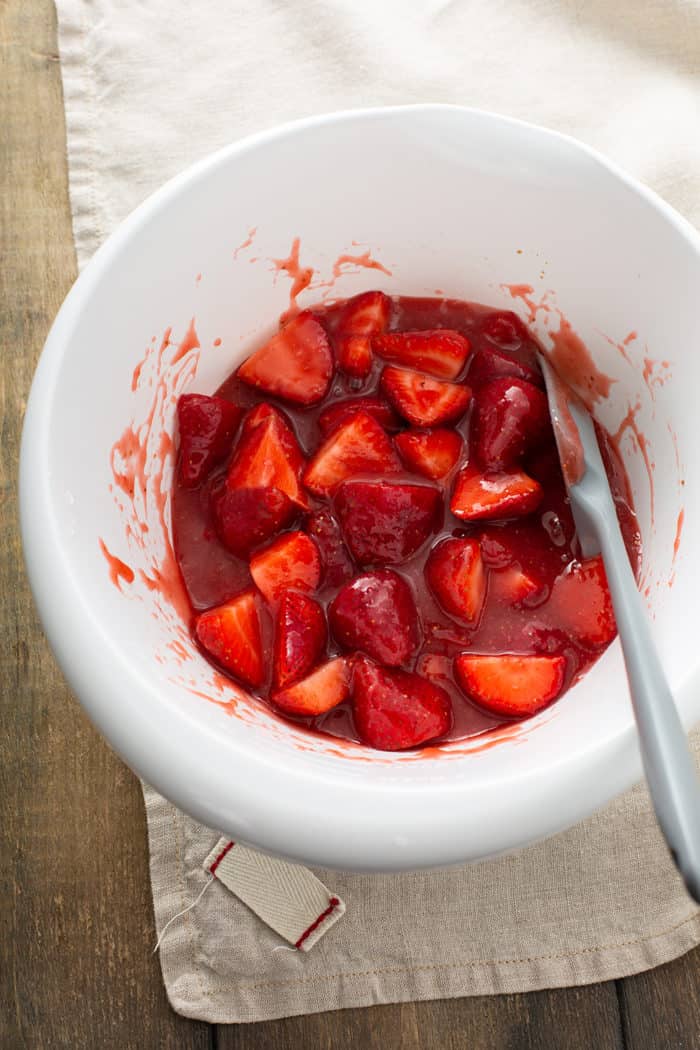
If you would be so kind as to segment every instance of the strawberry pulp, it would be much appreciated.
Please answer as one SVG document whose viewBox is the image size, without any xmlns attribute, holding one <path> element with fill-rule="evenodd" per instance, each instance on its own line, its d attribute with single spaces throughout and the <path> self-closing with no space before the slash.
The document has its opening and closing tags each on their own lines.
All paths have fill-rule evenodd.
<svg viewBox="0 0 700 1050">
<path fill-rule="evenodd" d="M 544 415 L 535 337 L 513 313 L 455 300 L 381 296 L 374 293 L 304 312 L 280 354 L 294 364 L 288 398 L 274 366 L 276 341 L 267 344 L 257 372 L 254 353 L 214 394 L 239 409 L 238 436 L 228 434 L 235 413 L 219 426 L 211 455 L 202 452 L 203 474 L 193 483 L 192 471 L 176 471 L 172 507 L 175 552 L 193 611 L 193 630 L 206 656 L 280 713 L 312 731 L 392 749 L 477 735 L 516 717 L 526 717 L 557 698 L 590 667 L 616 634 L 601 562 L 582 560 L 551 429 Z M 242 677 L 197 627 L 202 613 L 225 606 L 224 624 L 231 622 L 230 604 L 245 593 L 246 611 L 257 609 L 264 679 Z M 641 542 L 625 470 L 606 433 L 598 431 L 627 548 L 636 571 Z M 294 645 L 313 635 L 295 673 L 295 661 L 276 668 L 281 626 L 303 604 L 300 625 L 286 630 Z M 518 660 L 457 662 L 462 655 L 534 657 L 529 666 Z M 246 514 L 262 507 L 265 514 L 248 533 L 239 526 Z M 312 382 L 304 386 L 304 339 L 312 356 Z M 284 452 L 283 470 L 269 461 L 278 445 Z M 285 587 L 306 597 L 286 601 Z M 372 623 L 386 645 L 372 643 Z M 401 594 L 401 607 L 391 611 L 392 595 Z M 389 727 L 402 721 L 393 744 Z M 404 345 L 393 335 L 414 332 Z M 393 645 L 400 656 L 382 661 Z M 219 520 L 230 503 L 230 523 Z M 319 578 L 314 544 L 322 566 Z"/>
</svg>

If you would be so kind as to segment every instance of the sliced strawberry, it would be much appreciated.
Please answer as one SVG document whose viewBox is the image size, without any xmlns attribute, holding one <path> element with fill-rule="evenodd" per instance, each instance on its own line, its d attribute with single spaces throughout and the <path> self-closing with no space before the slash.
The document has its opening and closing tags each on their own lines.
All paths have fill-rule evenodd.
<svg viewBox="0 0 700 1050">
<path fill-rule="evenodd" d="M 259 405 L 250 412 L 244 421 L 240 437 L 228 469 L 226 486 L 231 490 L 236 489 L 273 487 L 284 493 L 291 501 L 302 507 L 308 507 L 308 499 L 300 484 L 300 478 L 305 462 L 294 433 L 280 411 L 268 405 Z"/>
<path fill-rule="evenodd" d="M 416 552 L 442 522 L 442 499 L 438 490 L 426 483 L 377 479 L 373 480 L 348 480 L 338 489 L 334 505 L 346 543 L 355 560 L 362 566 L 399 564 Z"/>
<path fill-rule="evenodd" d="M 517 606 L 524 603 L 529 606 L 542 600 L 546 597 L 546 593 L 541 582 L 517 563 L 491 574 L 490 578 L 489 601 L 494 600 Z"/>
<path fill-rule="evenodd" d="M 458 332 L 446 329 L 437 329 L 396 333 L 388 333 L 376 336 L 372 340 L 372 348 L 376 354 L 386 360 L 424 372 L 441 379 L 455 379 L 463 369 L 471 349 L 469 341 Z"/>
<path fill-rule="evenodd" d="M 482 558 L 487 568 L 500 570 L 511 566 L 515 560 L 515 554 L 512 547 L 508 542 L 508 531 L 496 525 L 489 530 L 481 532 L 479 540 Z"/>
<path fill-rule="evenodd" d="M 283 528 L 291 524 L 299 509 L 284 493 L 271 486 L 252 488 L 230 489 L 223 483 L 216 486 L 211 492 L 211 507 L 217 533 L 225 546 L 233 553 L 240 557 L 247 557 L 253 549 L 265 542 Z"/>
<path fill-rule="evenodd" d="M 474 389 L 495 378 L 504 377 L 516 377 L 527 381 L 537 386 L 543 386 L 543 379 L 541 372 L 520 360 L 517 356 L 502 348 L 485 346 L 474 354 L 469 368 L 468 377 L 470 383 Z"/>
<path fill-rule="evenodd" d="M 343 423 L 324 441 L 304 473 L 304 483 L 311 492 L 318 496 L 329 496 L 344 479 L 359 474 L 386 474 L 397 473 L 400 469 L 400 464 L 390 439 L 378 423 L 365 412 L 359 412 Z"/>
<path fill-rule="evenodd" d="M 348 375 L 358 378 L 365 378 L 371 370 L 372 362 L 371 337 L 385 331 L 389 320 L 391 305 L 390 299 L 380 291 L 370 291 L 357 296 L 347 302 L 340 316 L 336 344 L 338 367 Z"/>
<path fill-rule="evenodd" d="M 442 608 L 450 615 L 474 625 L 478 622 L 483 605 L 486 591 L 486 574 L 483 564 L 478 540 L 463 538 L 448 538 L 439 543 L 430 553 L 425 566 L 425 576 L 429 586 Z"/>
<path fill-rule="evenodd" d="M 548 436 L 553 437 L 547 399 L 542 390 L 527 381 L 513 377 L 501 377 L 486 382 L 475 392 L 470 435 L 480 465 L 486 470 L 506 470 L 517 464 L 524 455 L 539 445 Z"/>
<path fill-rule="evenodd" d="M 505 349 L 512 351 L 518 350 L 522 345 L 531 342 L 531 337 L 529 331 L 519 316 L 512 311 L 493 311 L 486 316 L 481 327 L 482 334 L 496 345 Z"/>
<path fill-rule="evenodd" d="M 404 463 L 411 470 L 434 480 L 443 479 L 453 468 L 461 455 L 463 444 L 462 439 L 456 431 L 447 429 L 439 429 L 431 431 L 404 431 L 395 437 L 395 444 Z"/>
<path fill-rule="evenodd" d="M 350 579 L 354 571 L 351 559 L 345 546 L 339 526 L 330 509 L 324 508 L 308 518 L 305 526 L 308 533 L 314 540 L 320 553 L 324 585 L 330 587 L 337 588 Z"/>
<path fill-rule="evenodd" d="M 201 645 L 224 667 L 244 683 L 253 687 L 260 687 L 264 678 L 264 671 L 260 620 L 254 593 L 248 590 L 228 602 L 199 614 L 195 624 L 195 634 Z"/>
<path fill-rule="evenodd" d="M 597 648 L 609 644 L 618 632 L 604 566 L 602 559 L 599 555 L 580 562 L 572 562 L 554 582 L 548 606 L 552 612 L 556 623 L 580 643 L 592 648 Z"/>
<path fill-rule="evenodd" d="M 542 501 L 543 491 L 539 483 L 521 471 L 502 473 L 491 471 L 483 473 L 469 466 L 459 472 L 454 485 L 450 506 L 452 513 L 462 520 L 472 521 L 519 517 L 534 512 Z"/>
<path fill-rule="evenodd" d="M 361 650 L 381 663 L 392 666 L 398 666 L 406 662 L 419 646 L 418 614 L 411 589 L 404 579 L 390 569 L 362 574 L 341 589 L 329 607 L 329 621 L 331 632 L 340 645 L 349 650 Z"/>
<path fill-rule="evenodd" d="M 458 420 L 467 410 L 472 395 L 469 386 L 436 380 L 421 373 L 387 365 L 383 370 L 381 378 L 381 389 L 398 412 L 413 425 L 423 427 L 435 426 Z"/>
<path fill-rule="evenodd" d="M 302 593 L 288 591 L 281 598 L 277 615 L 274 652 L 274 683 L 276 688 L 283 688 L 307 675 L 319 660 L 326 646 L 327 636 L 326 622 L 322 608 L 313 599 Z"/>
<path fill-rule="evenodd" d="M 271 701 L 282 710 L 290 714 L 309 717 L 314 717 L 324 713 L 341 703 L 348 697 L 350 688 L 350 669 L 348 661 L 342 656 L 322 665 L 305 678 L 290 687 L 272 694 Z"/>
<path fill-rule="evenodd" d="M 177 412 L 179 435 L 179 450 L 178 473 L 180 483 L 187 488 L 195 487 L 207 474 L 213 465 L 225 457 L 228 453 L 241 416 L 241 409 L 236 405 L 219 397 L 196 394 L 185 394 L 178 399 Z"/>
<path fill-rule="evenodd" d="M 397 431 L 404 425 L 391 406 L 382 398 L 370 396 L 342 400 L 332 404 L 321 413 L 318 420 L 319 427 L 324 437 L 333 432 L 341 423 L 345 423 L 353 416 L 361 412 L 368 414 L 378 422 L 383 429 L 389 432 Z"/>
<path fill-rule="evenodd" d="M 355 665 L 353 677 L 354 719 L 359 736 L 368 746 L 381 750 L 393 751 L 411 748 L 446 734 L 452 726 L 452 709 L 449 696 L 442 688 L 413 673 L 382 668 L 365 658 L 360 658 Z"/>
<path fill-rule="evenodd" d="M 469 653 L 458 656 L 455 661 L 455 673 L 459 686 L 472 701 L 494 713 L 510 717 L 525 717 L 534 714 L 555 699 L 562 689 L 567 662 L 563 656 L 478 655 Z"/>
<path fill-rule="evenodd" d="M 243 381 L 270 394 L 297 404 L 308 405 L 318 403 L 325 395 L 329 387 L 333 372 L 333 360 L 330 345 L 324 329 L 309 311 L 304 311 L 291 320 L 267 343 L 248 357 L 238 369 L 237 374 Z"/>
<path fill-rule="evenodd" d="M 295 531 L 283 535 L 263 550 L 254 555 L 250 562 L 250 572 L 256 585 L 268 602 L 275 602 L 286 589 L 312 593 L 318 586 L 321 574 L 321 561 L 317 544 L 303 532 Z"/>
</svg>

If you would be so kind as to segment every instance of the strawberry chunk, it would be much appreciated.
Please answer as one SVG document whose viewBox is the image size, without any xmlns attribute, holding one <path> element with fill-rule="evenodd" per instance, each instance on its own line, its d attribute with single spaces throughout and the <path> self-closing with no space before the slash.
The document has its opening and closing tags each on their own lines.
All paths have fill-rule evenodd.
<svg viewBox="0 0 700 1050">
<path fill-rule="evenodd" d="M 339 327 L 336 339 L 336 347 L 338 367 L 348 375 L 358 378 L 366 378 L 372 367 L 371 337 L 385 331 L 389 320 L 392 301 L 380 291 L 370 291 L 361 294 L 348 301 L 343 310 L 339 320 Z"/>
<path fill-rule="evenodd" d="M 281 412 L 268 405 L 259 405 L 249 413 L 244 421 L 242 431 L 228 470 L 226 483 L 229 489 L 259 488 L 273 487 L 286 495 L 293 502 L 304 508 L 308 506 L 308 498 L 301 487 L 300 480 L 305 461 L 293 431 Z"/>
<path fill-rule="evenodd" d="M 336 588 L 349 580 L 353 574 L 353 565 L 342 537 L 339 525 L 329 509 L 324 508 L 308 518 L 305 529 L 315 542 L 320 553 L 324 582 L 325 586 Z"/>
<path fill-rule="evenodd" d="M 355 663 L 353 679 L 354 721 L 361 740 L 374 749 L 391 751 L 404 750 L 445 735 L 452 726 L 452 709 L 449 696 L 442 688 L 413 673 L 381 668 L 364 657 Z"/>
<path fill-rule="evenodd" d="M 445 612 L 472 625 L 478 622 L 483 605 L 486 591 L 486 574 L 481 556 L 480 546 L 477 540 L 466 538 L 448 538 L 439 543 L 430 553 L 425 566 L 425 576 L 431 590 Z"/>
<path fill-rule="evenodd" d="M 517 464 L 524 455 L 539 445 L 549 436 L 553 439 L 547 399 L 543 391 L 533 384 L 514 377 L 503 377 L 489 380 L 475 392 L 470 434 L 478 461 L 485 470 L 506 470 Z"/>
<path fill-rule="evenodd" d="M 319 427 L 324 437 L 333 432 L 341 423 L 345 423 L 353 416 L 361 412 L 368 414 L 377 421 L 384 430 L 391 432 L 401 429 L 403 424 L 391 406 L 384 400 L 378 397 L 368 396 L 342 400 L 331 405 L 320 414 L 318 421 Z"/>
<path fill-rule="evenodd" d="M 329 496 L 345 478 L 360 474 L 386 474 L 397 473 L 400 469 L 400 463 L 390 439 L 376 420 L 365 412 L 359 412 L 342 424 L 324 441 L 304 473 L 304 483 L 311 492 L 318 496 Z"/>
<path fill-rule="evenodd" d="M 284 493 L 271 486 L 235 489 L 229 489 L 224 483 L 216 486 L 212 491 L 210 500 L 216 531 L 224 545 L 237 557 L 247 557 L 252 550 L 268 540 L 283 528 L 291 524 L 299 509 Z"/>
<path fill-rule="evenodd" d="M 530 606 L 544 600 L 546 596 L 541 581 L 537 580 L 531 573 L 525 571 L 517 562 L 490 575 L 490 601 L 494 600 L 517 606 L 524 603 Z"/>
<path fill-rule="evenodd" d="M 287 591 L 281 598 L 277 615 L 274 651 L 274 683 L 276 688 L 281 689 L 307 675 L 319 660 L 326 646 L 327 636 L 326 622 L 322 608 L 313 599 L 299 592 Z"/>
<path fill-rule="evenodd" d="M 463 446 L 462 438 L 455 430 L 437 429 L 432 431 L 404 431 L 395 437 L 395 445 L 405 465 L 411 470 L 433 480 L 443 479 L 453 468 L 459 459 Z"/>
<path fill-rule="evenodd" d="M 246 685 L 259 688 L 264 678 L 264 670 L 260 621 L 254 592 L 247 591 L 228 602 L 199 614 L 195 624 L 195 633 L 199 642 L 215 660 Z"/>
<path fill-rule="evenodd" d="M 331 632 L 340 645 L 349 650 L 360 650 L 382 663 L 391 666 L 398 666 L 406 662 L 419 646 L 418 614 L 411 589 L 404 579 L 390 569 L 361 574 L 341 589 L 329 607 L 329 621 Z"/>
<path fill-rule="evenodd" d="M 442 499 L 438 490 L 429 484 L 377 479 L 373 480 L 349 480 L 343 483 L 336 495 L 334 505 L 347 546 L 358 564 L 362 566 L 399 564 L 414 554 L 440 525 L 442 517 Z"/>
<path fill-rule="evenodd" d="M 250 562 L 250 571 L 254 582 L 268 602 L 275 602 L 286 589 L 312 593 L 318 586 L 321 574 L 321 562 L 318 547 L 311 538 L 301 531 L 296 531 L 285 534 L 263 550 L 254 555 Z"/>
<path fill-rule="evenodd" d="M 390 402 L 402 416 L 415 426 L 430 427 L 456 421 L 467 411 L 472 393 L 468 386 L 437 380 L 417 372 L 391 366 L 387 366 L 382 372 L 381 381 L 381 389 Z"/>
<path fill-rule="evenodd" d="M 543 491 L 540 484 L 521 471 L 502 473 L 491 471 L 482 473 L 469 466 L 459 472 L 455 481 L 450 506 L 452 513 L 461 520 L 472 521 L 520 517 L 534 512 L 542 501 Z"/>
<path fill-rule="evenodd" d="M 543 386 L 543 377 L 539 370 L 524 362 L 520 358 L 504 349 L 486 346 L 481 349 L 474 354 L 469 369 L 468 378 L 471 385 L 475 389 L 492 379 L 500 377 L 516 377 L 527 381 L 537 386 Z"/>
<path fill-rule="evenodd" d="M 510 351 L 514 351 L 531 342 L 531 334 L 519 316 L 512 311 L 493 311 L 486 316 L 481 327 L 482 334 L 496 345 Z"/>
<path fill-rule="evenodd" d="M 339 657 L 324 664 L 296 684 L 272 694 L 271 701 L 278 707 L 289 714 L 310 717 L 319 716 L 347 699 L 350 689 L 350 670 L 348 662 L 345 658 Z"/>
<path fill-rule="evenodd" d="M 608 645 L 615 636 L 617 631 L 613 607 L 602 557 L 598 555 L 583 561 L 571 563 L 554 582 L 549 603 L 549 607 L 558 625 L 578 642 L 591 648 L 597 648 Z"/>
<path fill-rule="evenodd" d="M 236 405 L 219 397 L 196 394 L 185 394 L 178 399 L 177 412 L 179 435 L 179 450 L 178 475 L 180 483 L 185 487 L 191 488 L 199 484 L 213 466 L 228 454 L 241 416 L 241 409 Z"/>
<path fill-rule="evenodd" d="M 304 311 L 291 320 L 267 343 L 246 359 L 237 371 L 238 377 L 248 384 L 268 393 L 296 404 L 309 405 L 317 403 L 324 397 L 329 387 L 333 373 L 333 360 L 330 345 L 324 329 L 309 311 Z"/>
<path fill-rule="evenodd" d="M 386 360 L 424 372 L 441 379 L 455 379 L 463 369 L 471 349 L 469 341 L 458 332 L 446 329 L 438 329 L 395 333 L 386 333 L 372 338 L 372 348 L 376 354 Z"/>
<path fill-rule="evenodd" d="M 460 655 L 455 659 L 455 673 L 458 683 L 464 692 L 472 701 L 496 714 L 511 717 L 527 717 L 539 711 L 557 697 L 563 686 L 566 667 L 565 656 L 478 655 L 469 653 Z"/>
</svg>

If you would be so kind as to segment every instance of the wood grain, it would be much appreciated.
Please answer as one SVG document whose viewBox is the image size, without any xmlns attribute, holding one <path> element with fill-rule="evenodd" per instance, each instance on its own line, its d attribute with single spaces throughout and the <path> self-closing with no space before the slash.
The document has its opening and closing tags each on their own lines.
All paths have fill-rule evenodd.
<svg viewBox="0 0 700 1050">
<path fill-rule="evenodd" d="M 69 694 L 42 635 L 24 577 L 17 526 L 16 479 L 22 413 L 38 354 L 51 322 L 76 272 L 69 213 L 62 99 L 53 0 L 0 0 L 0 513 L 0 700 L 4 732 L 0 739 L 0 1045 L 4 1050 L 65 1048 L 202 1050 L 216 1044 L 220 1050 L 279 1050 L 290 1048 L 412 1050 L 426 1046 L 478 1050 L 623 1050 L 689 1050 L 700 1045 L 700 949 L 656 971 L 618 982 L 584 988 L 349 1010 L 251 1025 L 214 1028 L 177 1017 L 168 1007 L 156 957 L 150 953 L 155 939 L 150 899 L 144 815 L 138 783 L 92 729 Z"/>
<path fill-rule="evenodd" d="M 218 1029 L 217 1050 L 287 1050 L 294 1047 L 322 1050 L 399 1050 L 423 1050 L 428 1047 L 444 1050 L 602 1050 L 623 1050 L 615 986 L 611 982 L 605 985 L 495 997 L 480 997 L 382 1006 L 286 1019 L 265 1024 Z"/>
<path fill-rule="evenodd" d="M 700 1045 L 700 949 L 696 949 L 681 958 L 652 970 L 618 982 L 621 1016 L 626 1050 L 696 1050 Z"/>
<path fill-rule="evenodd" d="M 0 545 L 2 556 L 0 587 L 0 668 L 3 734 L 0 740 L 0 804 L 2 808 L 2 930 L 0 934 L 0 1045 L 4 1050 L 50 1048 L 171 1048 L 202 1050 L 210 1045 L 209 1027 L 180 1020 L 168 1007 L 152 947 L 155 940 L 149 890 L 143 809 L 137 782 L 97 736 L 71 698 L 42 636 L 25 580 L 17 529 L 16 480 L 21 418 L 37 356 L 55 314 L 76 273 L 68 207 L 63 112 L 53 4 L 45 0 L 2 0 L 0 7 L 0 241 L 1 362 Z"/>
</svg>

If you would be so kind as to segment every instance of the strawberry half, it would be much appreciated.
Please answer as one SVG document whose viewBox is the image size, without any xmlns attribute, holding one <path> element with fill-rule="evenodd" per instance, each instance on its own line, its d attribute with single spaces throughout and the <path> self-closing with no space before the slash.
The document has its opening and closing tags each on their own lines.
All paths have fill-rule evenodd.
<svg viewBox="0 0 700 1050">
<path fill-rule="evenodd" d="M 477 704 L 496 714 L 511 717 L 525 717 L 536 713 L 557 697 L 563 686 L 567 660 L 562 656 L 535 656 L 462 654 L 455 659 L 455 676 L 464 693 Z"/>
<path fill-rule="evenodd" d="M 518 357 L 504 349 L 497 347 L 484 347 L 473 355 L 468 374 L 469 381 L 474 389 L 495 378 L 504 377 L 517 377 L 538 386 L 543 386 L 543 377 L 537 369 L 521 361 Z"/>
<path fill-rule="evenodd" d="M 376 354 L 386 360 L 424 372 L 441 379 L 455 379 L 463 369 L 471 349 L 469 341 L 458 332 L 446 329 L 438 329 L 395 333 L 386 333 L 372 338 L 372 348 Z"/>
<path fill-rule="evenodd" d="M 359 658 L 355 665 L 353 677 L 354 718 L 355 726 L 362 741 L 375 749 L 391 751 L 404 750 L 444 735 L 452 726 L 452 709 L 449 696 L 442 688 L 413 673 L 382 668 L 365 658 Z"/>
<path fill-rule="evenodd" d="M 223 481 L 211 491 L 210 504 L 217 534 L 225 546 L 238 557 L 248 557 L 252 550 L 268 540 L 283 528 L 291 524 L 299 509 L 284 493 L 271 486 L 235 489 L 229 489 Z"/>
<path fill-rule="evenodd" d="M 274 651 L 274 683 L 276 688 L 283 688 L 303 677 L 315 666 L 325 649 L 327 638 L 326 622 L 322 608 L 313 599 L 302 593 L 287 591 L 281 598 L 277 615 Z"/>
<path fill-rule="evenodd" d="M 315 542 L 320 553 L 323 575 L 324 585 L 330 587 L 337 588 L 351 578 L 354 570 L 350 557 L 343 541 L 339 525 L 328 508 L 324 508 L 308 518 L 306 524 L 306 530 Z"/>
<path fill-rule="evenodd" d="M 257 688 L 263 683 L 264 673 L 260 620 L 254 593 L 249 591 L 241 594 L 227 603 L 201 613 L 195 622 L 195 634 L 201 645 L 226 669 L 245 684 Z"/>
<path fill-rule="evenodd" d="M 484 383 L 475 393 L 470 428 L 470 437 L 480 465 L 487 470 L 507 470 L 517 464 L 525 454 L 537 447 L 548 436 L 553 439 L 547 398 L 541 389 L 533 384 L 515 377 L 500 377 Z"/>
<path fill-rule="evenodd" d="M 429 586 L 442 608 L 450 615 L 474 625 L 478 622 L 483 605 L 486 591 L 486 574 L 481 556 L 480 546 L 477 540 L 465 538 L 448 538 L 439 543 L 430 553 L 425 566 L 425 576 Z"/>
<path fill-rule="evenodd" d="M 418 372 L 388 366 L 383 369 L 381 380 L 381 389 L 391 403 L 402 416 L 415 426 L 430 427 L 456 421 L 467 411 L 472 393 L 468 386 L 437 380 Z"/>
<path fill-rule="evenodd" d="M 357 474 L 390 474 L 400 472 L 400 463 L 390 439 L 376 420 L 365 412 L 359 412 L 338 427 L 323 443 L 309 464 L 303 476 L 304 483 L 311 492 L 318 496 L 329 496 L 343 480 Z"/>
<path fill-rule="evenodd" d="M 453 468 L 459 459 L 463 446 L 462 438 L 456 431 L 447 429 L 438 429 L 431 431 L 404 431 L 395 436 L 395 445 L 405 465 L 411 470 L 433 480 L 443 479 Z"/>
<path fill-rule="evenodd" d="M 392 666 L 398 666 L 404 663 L 413 655 L 419 644 L 418 615 L 411 589 L 404 579 L 391 570 L 383 570 L 359 575 L 339 591 L 329 608 L 329 621 L 331 632 L 340 645 L 349 650 L 361 650 L 381 663 Z"/>
<path fill-rule="evenodd" d="M 324 664 L 296 684 L 272 694 L 270 701 L 288 714 L 310 717 L 319 716 L 341 703 L 348 697 L 350 689 L 350 670 L 348 662 L 345 658 L 339 657 Z"/>
<path fill-rule="evenodd" d="M 540 484 L 520 470 L 508 473 L 490 472 L 482 473 L 469 466 L 460 472 L 456 478 L 450 503 L 451 512 L 461 520 L 472 521 L 519 517 L 534 512 L 542 501 L 543 491 Z"/>
<path fill-rule="evenodd" d="M 552 612 L 558 625 L 580 643 L 592 648 L 602 647 L 610 643 L 618 632 L 602 557 L 598 555 L 583 561 L 571 563 L 554 582 L 548 607 Z"/>
<path fill-rule="evenodd" d="M 300 484 L 300 478 L 305 462 L 294 433 L 280 411 L 268 405 L 258 405 L 245 418 L 240 437 L 228 469 L 226 483 L 229 490 L 272 487 L 283 493 L 293 502 L 302 507 L 308 507 L 308 499 Z"/>
<path fill-rule="evenodd" d="M 297 404 L 308 405 L 318 403 L 326 395 L 333 373 L 333 360 L 330 346 L 325 330 L 309 311 L 304 311 L 291 320 L 267 343 L 244 361 L 237 371 L 238 377 L 248 384 L 273 395 Z"/>
<path fill-rule="evenodd" d="M 490 577 L 490 601 L 494 600 L 517 606 L 524 603 L 530 606 L 544 600 L 546 596 L 542 583 L 516 563 L 508 567 L 492 573 Z"/>
<path fill-rule="evenodd" d="M 335 497 L 334 506 L 347 546 L 360 566 L 399 564 L 414 554 L 440 525 L 442 516 L 442 499 L 438 490 L 427 483 L 376 479 L 372 480 L 348 480 L 341 485 Z"/>
<path fill-rule="evenodd" d="M 285 534 L 263 550 L 254 555 L 250 562 L 250 571 L 254 582 L 268 602 L 275 602 L 284 590 L 288 589 L 312 593 L 318 586 L 321 574 L 321 562 L 318 547 L 304 532 L 296 531 Z"/>
<path fill-rule="evenodd" d="M 367 396 L 342 400 L 332 404 L 321 413 L 318 420 L 319 427 L 324 437 L 328 436 L 342 423 L 346 422 L 353 416 L 361 412 L 368 414 L 378 422 L 383 429 L 389 432 L 397 431 L 404 425 L 393 409 L 386 401 L 378 397 Z"/>
<path fill-rule="evenodd" d="M 337 366 L 348 375 L 358 378 L 365 378 L 371 370 L 372 360 L 371 337 L 385 331 L 389 320 L 392 301 L 380 291 L 371 291 L 361 294 L 348 301 L 340 316 L 338 332 L 336 336 Z"/>
<path fill-rule="evenodd" d="M 526 326 L 519 316 L 512 311 L 493 311 L 486 316 L 481 327 L 482 334 L 494 344 L 507 350 L 514 351 L 531 342 L 531 336 Z"/>
<path fill-rule="evenodd" d="M 177 410 L 179 437 L 179 450 L 178 473 L 180 483 L 185 487 L 195 487 L 207 474 L 213 465 L 225 457 L 228 453 L 241 416 L 241 409 L 236 405 L 219 397 L 196 394 L 184 394 L 178 399 Z"/>
</svg>

